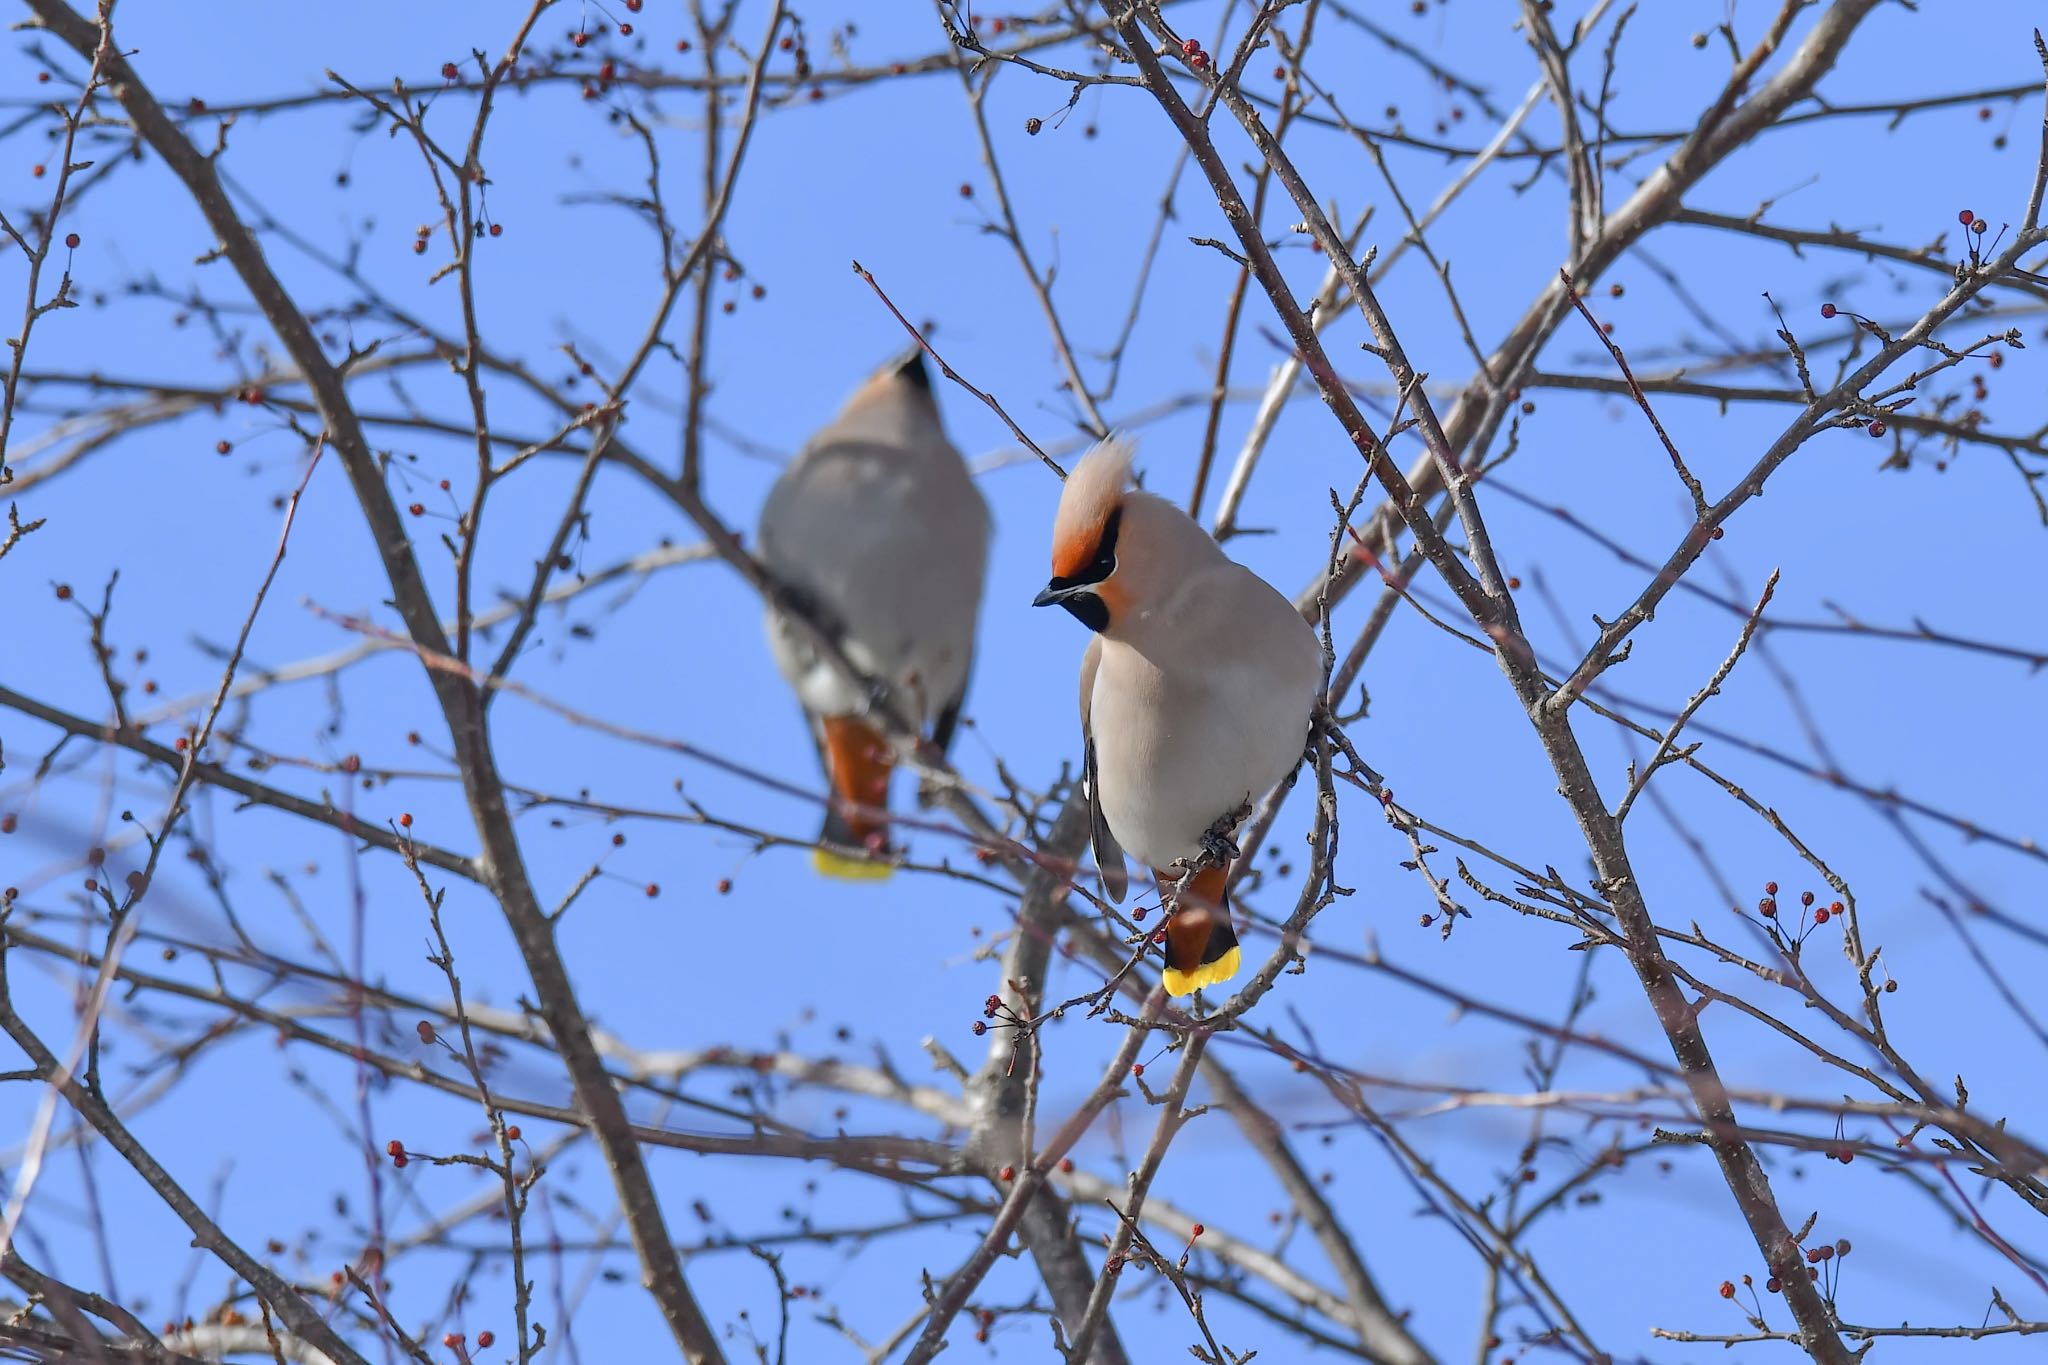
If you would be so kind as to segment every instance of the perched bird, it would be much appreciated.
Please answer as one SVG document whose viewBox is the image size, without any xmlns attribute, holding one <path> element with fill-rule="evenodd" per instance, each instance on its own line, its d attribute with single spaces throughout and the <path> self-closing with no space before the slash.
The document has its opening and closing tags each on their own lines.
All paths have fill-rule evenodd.
<svg viewBox="0 0 2048 1365">
<path fill-rule="evenodd" d="M 776 481 L 761 512 L 756 553 L 803 614 L 829 634 L 859 671 L 885 686 L 890 707 L 944 749 L 951 740 L 970 673 L 990 532 L 989 512 L 960 455 L 945 435 L 921 350 L 913 349 L 868 378 Z M 777 666 L 795 691 L 811 723 L 831 792 L 820 844 L 873 853 L 886 849 L 888 788 L 896 753 L 869 715 L 871 696 L 818 649 L 802 627 L 770 604 L 766 626 Z M 890 866 L 819 847 L 813 863 L 824 874 L 849 877 L 887 877 Z"/>
<path fill-rule="evenodd" d="M 1256 800 L 1289 777 L 1304 757 L 1325 674 L 1319 638 L 1283 594 L 1226 556 L 1211 536 L 1172 503 L 1127 485 L 1133 447 L 1112 436 L 1087 453 L 1065 483 L 1054 526 L 1051 580 L 1033 605 L 1060 605 L 1095 632 L 1080 670 L 1086 781 L 1094 812 L 1093 849 L 1108 892 L 1120 902 L 1125 892 L 1124 850 L 1155 870 L 1163 895 L 1206 852 L 1213 861 L 1190 879 L 1166 927 L 1164 985 L 1178 996 L 1236 975 L 1241 961 L 1226 895 L 1233 833 Z"/>
</svg>

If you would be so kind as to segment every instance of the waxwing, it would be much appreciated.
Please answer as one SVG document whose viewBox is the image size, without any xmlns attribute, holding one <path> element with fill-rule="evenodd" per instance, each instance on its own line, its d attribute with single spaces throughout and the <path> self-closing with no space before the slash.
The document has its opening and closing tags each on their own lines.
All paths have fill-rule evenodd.
<svg viewBox="0 0 2048 1365">
<path fill-rule="evenodd" d="M 1235 976 L 1241 959 L 1226 900 L 1232 835 L 1255 801 L 1292 776 L 1304 756 L 1325 677 L 1319 637 L 1283 594 L 1225 555 L 1212 537 L 1171 502 L 1128 486 L 1132 446 L 1114 436 L 1093 448 L 1073 470 L 1064 487 L 1054 526 L 1051 580 L 1033 605 L 1060 605 L 1094 632 L 1080 671 L 1085 776 L 1094 814 L 1094 851 L 1107 891 L 1120 902 L 1126 890 L 1124 852 L 1155 870 L 1163 896 L 1206 851 L 1213 860 L 1187 882 L 1164 931 L 1166 989 L 1177 996 Z"/>
<path fill-rule="evenodd" d="M 885 685 L 892 708 L 944 749 L 951 741 L 970 673 L 990 532 L 989 512 L 957 449 L 947 439 L 920 349 L 875 371 L 785 470 L 770 492 L 760 516 L 757 554 L 807 617 L 832 635 L 859 671 Z M 766 626 L 776 663 L 806 711 L 832 793 L 814 865 L 829 876 L 882 877 L 892 869 L 875 855 L 887 852 L 888 787 L 897 754 L 870 714 L 869 695 L 814 646 L 804 630 L 770 605 Z"/>
</svg>

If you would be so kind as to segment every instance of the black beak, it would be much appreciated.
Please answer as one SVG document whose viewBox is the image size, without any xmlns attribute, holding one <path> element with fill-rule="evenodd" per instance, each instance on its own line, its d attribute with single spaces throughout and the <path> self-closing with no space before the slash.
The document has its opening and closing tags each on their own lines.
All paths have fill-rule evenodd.
<svg viewBox="0 0 2048 1365">
<path fill-rule="evenodd" d="M 1033 605 L 1039 607 L 1051 605 L 1059 605 L 1092 631 L 1103 632 L 1109 623 L 1109 610 L 1096 591 L 1099 584 L 1092 582 L 1072 582 L 1055 579 L 1033 599 Z"/>
<path fill-rule="evenodd" d="M 1063 605 L 1075 597 L 1091 592 L 1095 585 L 1088 583 L 1062 583 L 1058 580 L 1054 580 L 1038 593 L 1031 603 L 1033 607 L 1042 607 L 1052 605 Z"/>
</svg>

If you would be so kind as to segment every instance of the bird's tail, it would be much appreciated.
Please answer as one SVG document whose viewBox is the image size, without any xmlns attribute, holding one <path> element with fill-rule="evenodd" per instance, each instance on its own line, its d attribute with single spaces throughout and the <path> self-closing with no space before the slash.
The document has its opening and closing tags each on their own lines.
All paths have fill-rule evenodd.
<svg viewBox="0 0 2048 1365">
<path fill-rule="evenodd" d="M 875 728 L 856 717 L 823 717 L 824 746 L 832 799 L 828 806 L 818 848 L 813 853 L 814 868 L 824 876 L 872 881 L 890 876 L 894 867 L 880 855 L 886 851 L 888 786 L 894 758 L 886 741 Z"/>
<path fill-rule="evenodd" d="M 1190 880 L 1181 893 L 1180 903 L 1164 929 L 1166 963 L 1162 981 L 1170 995 L 1181 996 L 1233 978 L 1241 968 L 1241 951 L 1231 921 L 1227 897 L 1228 865 L 1207 867 Z M 1171 886 L 1173 879 L 1159 873 L 1163 889 Z"/>
</svg>

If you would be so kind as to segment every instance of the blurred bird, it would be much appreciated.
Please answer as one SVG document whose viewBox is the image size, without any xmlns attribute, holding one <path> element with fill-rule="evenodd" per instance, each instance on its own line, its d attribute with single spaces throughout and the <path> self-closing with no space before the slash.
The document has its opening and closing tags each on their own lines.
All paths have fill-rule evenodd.
<svg viewBox="0 0 2048 1365">
<path fill-rule="evenodd" d="M 788 590 L 804 615 L 834 637 L 852 664 L 887 687 L 890 706 L 944 749 L 951 740 L 969 677 L 990 532 L 989 512 L 961 457 L 944 432 L 920 349 L 885 364 L 858 388 L 831 423 L 815 434 L 774 485 L 760 514 L 759 559 Z M 820 843 L 873 854 L 886 850 L 888 786 L 896 755 L 881 730 L 868 719 L 870 696 L 819 651 L 799 625 L 770 605 L 766 626 L 775 659 L 809 717 L 832 794 Z M 819 847 L 813 865 L 829 876 L 885 878 L 891 867 Z"/>
<path fill-rule="evenodd" d="M 1228 865 L 1239 854 L 1230 837 L 1256 800 L 1291 776 L 1304 756 L 1325 673 L 1320 641 L 1285 596 L 1225 555 L 1212 537 L 1171 502 L 1127 487 L 1133 447 L 1112 436 L 1083 457 L 1065 483 L 1054 526 L 1051 580 L 1033 605 L 1060 605 L 1095 632 L 1080 670 L 1085 779 L 1093 808 L 1094 854 L 1111 898 L 1120 902 L 1127 888 L 1124 850 L 1154 869 L 1164 899 L 1184 869 L 1208 854 L 1212 862 L 1189 879 L 1165 930 L 1165 988 L 1178 996 L 1236 975 L 1241 958 L 1227 903 Z"/>
</svg>

